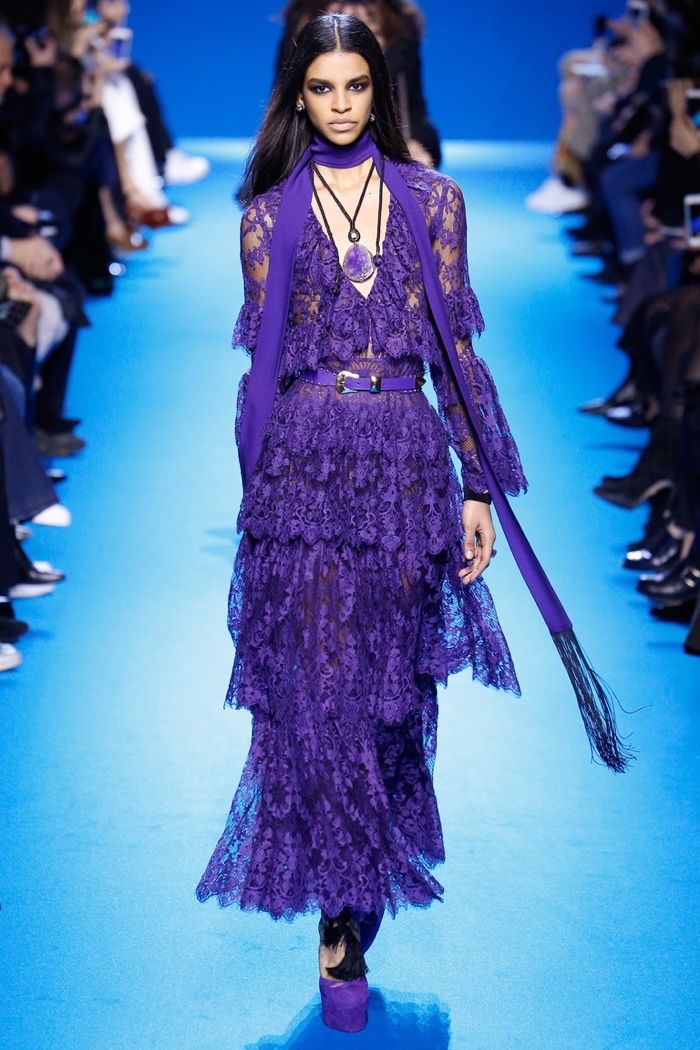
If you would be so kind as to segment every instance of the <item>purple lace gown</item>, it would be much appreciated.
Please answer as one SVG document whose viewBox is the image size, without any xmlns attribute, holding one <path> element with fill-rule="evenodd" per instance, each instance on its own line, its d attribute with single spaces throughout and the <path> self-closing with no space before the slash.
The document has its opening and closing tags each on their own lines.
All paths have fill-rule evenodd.
<svg viewBox="0 0 700 1050">
<path fill-rule="evenodd" d="M 464 485 L 476 492 L 485 488 L 472 436 L 430 317 L 412 233 L 398 202 L 391 199 L 382 262 L 367 299 L 342 273 L 339 298 L 335 298 L 336 253 L 311 208 L 299 242 L 277 398 L 265 431 L 262 454 L 244 497 L 239 518 L 240 542 L 232 581 L 229 625 L 237 649 L 227 703 L 253 712 L 252 744 L 225 829 L 199 885 L 197 895 L 286 918 L 320 908 L 335 916 L 347 905 L 362 914 L 409 905 L 426 906 L 443 892 L 430 870 L 445 857 L 433 782 L 437 715 L 436 684 L 469 665 L 480 682 L 519 693 L 518 682 L 487 586 L 481 578 L 465 587 L 456 575 L 462 564 L 461 488 L 450 458 L 449 443 L 460 457 Z M 462 194 L 450 179 L 416 165 L 403 165 L 401 171 L 425 210 L 462 364 L 470 379 L 499 475 L 513 495 L 526 484 L 487 367 L 472 353 L 471 338 L 484 325 L 466 268 L 466 222 Z M 254 355 L 265 292 L 266 268 L 280 187 L 255 198 L 242 220 L 245 297 L 233 340 Z M 334 387 L 314 385 L 298 377 L 303 368 L 392 376 L 421 375 L 427 362 L 437 394 L 440 416 L 421 391 L 337 394 Z M 243 377 L 238 407 L 246 395 Z"/>
</svg>

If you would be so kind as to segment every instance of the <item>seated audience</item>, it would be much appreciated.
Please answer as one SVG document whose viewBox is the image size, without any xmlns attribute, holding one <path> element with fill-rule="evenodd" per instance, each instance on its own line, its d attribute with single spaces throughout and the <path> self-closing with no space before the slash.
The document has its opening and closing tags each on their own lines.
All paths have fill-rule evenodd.
<svg viewBox="0 0 700 1050">
<path fill-rule="evenodd" d="M 167 200 L 162 184 L 194 182 L 208 173 L 208 161 L 176 150 L 166 127 L 152 79 L 132 62 L 128 51 L 131 35 L 124 25 L 130 6 L 123 0 L 99 0 L 90 11 L 82 0 L 8 0 L 5 20 L 0 19 L 0 671 L 10 671 L 22 662 L 16 644 L 29 629 L 29 623 L 15 616 L 12 602 L 48 595 L 65 576 L 46 561 L 31 561 L 21 544 L 34 526 L 66 527 L 72 516 L 59 501 L 53 484 L 66 476 L 44 460 L 73 456 L 85 447 L 85 439 L 75 432 L 81 421 L 67 417 L 65 409 L 72 363 L 81 328 L 89 324 L 84 307 L 89 296 L 109 294 L 126 255 L 149 247 L 139 228 L 181 225 L 188 215 Z"/>
<path fill-rule="evenodd" d="M 623 566 L 640 574 L 636 589 L 650 601 L 656 619 L 690 623 L 684 651 L 700 656 L 700 5 L 688 0 L 632 5 L 620 19 L 598 21 L 592 47 L 565 57 L 562 65 L 564 118 L 555 153 L 555 176 L 526 201 L 532 209 L 557 213 L 584 211 L 584 223 L 568 231 L 574 240 L 575 257 L 600 256 L 604 265 L 598 273 L 583 275 L 614 288 L 608 299 L 615 304 L 613 323 L 621 329 L 616 344 L 630 360 L 625 378 L 614 392 L 581 406 L 582 412 L 603 417 L 615 425 L 648 429 L 648 443 L 627 475 L 603 478 L 594 491 L 601 498 L 627 510 L 647 504 L 650 510 L 643 537 L 630 545 Z"/>
</svg>

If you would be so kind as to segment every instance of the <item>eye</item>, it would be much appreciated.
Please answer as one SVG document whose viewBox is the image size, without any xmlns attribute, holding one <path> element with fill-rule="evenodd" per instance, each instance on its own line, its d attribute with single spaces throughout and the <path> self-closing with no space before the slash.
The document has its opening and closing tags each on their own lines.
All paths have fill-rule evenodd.
<svg viewBox="0 0 700 1050">
<path fill-rule="evenodd" d="M 313 85 L 310 89 L 312 93 L 320 95 L 321 94 L 325 94 L 330 89 L 325 85 Z"/>
<path fill-rule="evenodd" d="M 370 85 L 366 82 L 357 82 L 350 85 L 350 90 L 357 92 L 361 92 L 367 89 Z"/>
</svg>

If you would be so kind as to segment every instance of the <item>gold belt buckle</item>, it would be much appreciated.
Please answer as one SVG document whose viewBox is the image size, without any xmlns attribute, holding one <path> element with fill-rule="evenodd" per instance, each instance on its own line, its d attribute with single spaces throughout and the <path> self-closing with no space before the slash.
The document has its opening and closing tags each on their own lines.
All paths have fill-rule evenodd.
<svg viewBox="0 0 700 1050">
<path fill-rule="evenodd" d="M 352 388 L 346 388 L 346 379 L 351 378 L 359 378 L 359 374 L 358 374 L 343 370 L 336 375 L 336 392 L 339 394 L 343 394 L 348 392 L 352 392 Z"/>
</svg>

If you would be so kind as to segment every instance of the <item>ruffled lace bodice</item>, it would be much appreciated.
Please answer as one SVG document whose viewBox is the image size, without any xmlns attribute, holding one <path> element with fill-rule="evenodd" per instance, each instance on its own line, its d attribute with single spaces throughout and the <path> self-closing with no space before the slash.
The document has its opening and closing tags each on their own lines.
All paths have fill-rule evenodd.
<svg viewBox="0 0 700 1050">
<path fill-rule="evenodd" d="M 283 392 L 304 368 L 348 369 L 367 375 L 366 356 L 383 361 L 383 374 L 415 374 L 428 365 L 449 439 L 461 462 L 464 487 L 474 492 L 486 488 L 474 438 L 431 316 L 412 232 L 398 201 L 391 199 L 382 255 L 383 261 L 367 298 L 341 272 L 339 290 L 336 296 L 337 253 L 310 206 L 298 247 L 280 372 L 279 393 Z M 476 296 L 469 283 L 466 253 L 466 215 L 461 190 L 447 177 L 418 165 L 402 163 L 400 170 L 425 212 L 459 357 L 472 389 L 482 424 L 482 436 L 499 479 L 508 493 L 514 495 L 526 487 L 517 450 L 504 417 L 489 370 L 472 349 L 473 335 L 483 331 L 483 320 Z M 245 299 L 234 331 L 234 343 L 254 355 L 261 321 L 271 240 L 282 190 L 282 184 L 255 198 L 244 214 L 241 230 Z M 245 395 L 245 377 L 239 401 L 239 415 Z"/>
</svg>

